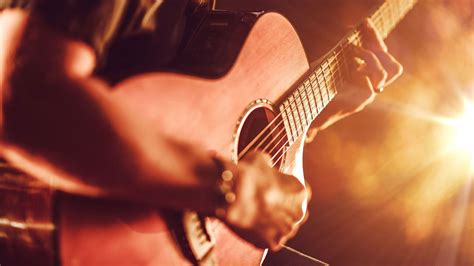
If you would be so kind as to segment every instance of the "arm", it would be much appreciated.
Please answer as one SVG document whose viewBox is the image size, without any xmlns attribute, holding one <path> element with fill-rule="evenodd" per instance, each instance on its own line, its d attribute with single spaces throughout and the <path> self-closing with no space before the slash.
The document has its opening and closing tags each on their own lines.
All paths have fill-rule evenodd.
<svg viewBox="0 0 474 266">
<path fill-rule="evenodd" d="M 182 152 L 182 147 L 174 142 L 155 136 L 145 136 L 143 126 L 131 119 L 121 112 L 119 104 L 114 102 L 108 95 L 108 85 L 90 75 L 95 65 L 95 58 L 92 49 L 83 43 L 66 38 L 51 29 L 38 18 L 32 17 L 23 26 L 24 33 L 13 61 L 5 64 L 12 67 L 4 89 L 4 114 L 3 128 L 4 140 L 11 148 L 5 155 L 23 168 L 47 169 L 55 178 L 51 184 L 57 188 L 74 193 L 91 196 L 107 195 L 113 197 L 125 197 L 131 200 L 145 202 L 161 202 L 157 195 L 166 198 L 167 191 L 174 192 L 164 188 L 174 187 L 178 190 L 195 188 L 196 193 L 207 193 L 214 185 L 213 174 L 203 173 L 202 177 L 195 172 L 201 169 L 205 172 L 214 168 L 209 156 L 187 147 L 194 155 L 195 161 Z M 156 160 L 155 150 L 167 154 L 168 160 Z M 193 205 L 195 201 L 190 197 L 189 202 L 170 202 L 170 205 Z M 208 202 L 201 202 L 193 208 L 199 209 L 205 206 L 213 206 Z M 152 142 L 153 149 L 143 149 Z M 137 190 L 125 189 L 130 185 Z"/>
<path fill-rule="evenodd" d="M 45 24 L 41 18 L 20 14 L 15 30 L 21 38 L 8 41 L 13 58 L 5 65 L 10 67 L 2 73 L 8 73 L 3 91 L 2 153 L 11 162 L 25 171 L 46 181 L 56 188 L 68 192 L 94 197 L 106 197 L 138 202 L 152 206 L 180 209 L 192 209 L 212 213 L 216 207 L 215 197 L 216 167 L 208 154 L 146 130 L 146 126 L 121 111 L 119 103 L 113 101 L 107 85 L 91 75 L 95 62 L 94 54 L 88 45 L 65 37 Z M 301 207 L 305 197 L 304 188 L 292 177 L 280 174 L 269 167 L 261 155 L 253 155 L 245 159 L 235 170 L 238 178 L 236 184 L 237 199 L 221 218 L 244 238 L 259 246 L 277 249 L 279 243 L 297 230 L 297 223 L 303 214 Z M 229 168 L 235 167 L 229 162 L 223 162 Z M 265 227 L 258 223 L 265 221 Z M 275 209 L 283 210 L 274 214 Z"/>
</svg>

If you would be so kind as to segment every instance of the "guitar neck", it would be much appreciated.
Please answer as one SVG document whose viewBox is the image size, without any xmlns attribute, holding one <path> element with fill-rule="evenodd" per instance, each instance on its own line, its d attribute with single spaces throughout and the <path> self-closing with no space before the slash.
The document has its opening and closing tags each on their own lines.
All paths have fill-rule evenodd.
<svg viewBox="0 0 474 266">
<path fill-rule="evenodd" d="M 342 87 L 349 74 L 348 53 L 351 45 L 360 45 L 364 42 L 358 27 L 343 38 L 337 45 L 318 61 L 319 63 L 307 73 L 300 83 L 293 87 L 287 98 L 283 100 L 278 109 L 279 109 L 289 140 L 290 145 L 305 132 L 305 130 L 331 101 L 337 94 L 338 89 Z M 387 0 L 373 12 L 370 18 L 379 34 L 385 39 L 389 34 L 415 4 L 417 0 Z"/>
</svg>

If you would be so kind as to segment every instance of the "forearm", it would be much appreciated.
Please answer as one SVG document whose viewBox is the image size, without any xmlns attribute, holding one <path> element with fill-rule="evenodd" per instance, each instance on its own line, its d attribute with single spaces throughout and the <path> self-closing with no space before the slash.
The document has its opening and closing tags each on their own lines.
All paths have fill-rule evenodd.
<svg viewBox="0 0 474 266">
<path fill-rule="evenodd" d="M 203 206 L 211 206 L 215 169 L 209 156 L 190 147 L 180 145 L 162 136 L 157 132 L 151 132 L 140 121 L 130 118 L 110 96 L 110 89 L 106 84 L 92 78 L 90 74 L 94 65 L 92 52 L 83 44 L 70 42 L 36 22 L 30 22 L 15 56 L 15 63 L 7 64 L 15 67 L 6 71 L 11 73 L 4 87 L 3 120 L 3 154 L 13 163 L 34 175 L 48 181 L 56 188 L 75 193 L 96 196 L 116 197 L 158 205 L 166 203 L 170 207 L 199 209 Z"/>
</svg>

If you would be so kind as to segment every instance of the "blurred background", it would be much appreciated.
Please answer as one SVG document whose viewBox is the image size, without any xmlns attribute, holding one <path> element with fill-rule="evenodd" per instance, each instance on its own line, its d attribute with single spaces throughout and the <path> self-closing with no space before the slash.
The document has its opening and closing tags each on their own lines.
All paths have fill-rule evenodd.
<svg viewBox="0 0 474 266">
<path fill-rule="evenodd" d="M 314 142 L 305 147 L 305 173 L 314 193 L 310 208 L 311 217 L 297 237 L 290 241 L 289 245 L 333 265 L 474 265 L 474 130 L 474 122 L 457 119 L 467 113 L 469 102 L 474 102 L 474 0 L 421 0 L 386 40 L 390 50 L 405 67 L 404 75 L 377 97 L 375 103 L 362 112 L 347 119 L 318 134 Z M 369 14 L 381 1 L 357 0 L 257 0 L 219 0 L 217 7 L 225 9 L 260 10 L 275 10 L 287 16 L 299 33 L 310 61 L 315 60 L 331 48 L 353 25 Z M 311 262 L 284 251 L 268 258 L 267 265 L 312 265 Z"/>
</svg>

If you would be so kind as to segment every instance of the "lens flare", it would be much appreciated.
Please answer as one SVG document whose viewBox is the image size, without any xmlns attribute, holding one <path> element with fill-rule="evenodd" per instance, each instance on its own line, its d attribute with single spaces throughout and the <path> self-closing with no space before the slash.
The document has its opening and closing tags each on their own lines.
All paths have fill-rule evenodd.
<svg viewBox="0 0 474 266">
<path fill-rule="evenodd" d="M 471 104 L 467 104 L 463 115 L 460 117 L 452 121 L 452 126 L 456 129 L 454 144 L 456 148 L 463 151 L 468 153 L 468 154 L 472 159 L 470 164 L 474 164 L 474 106 Z"/>
</svg>

